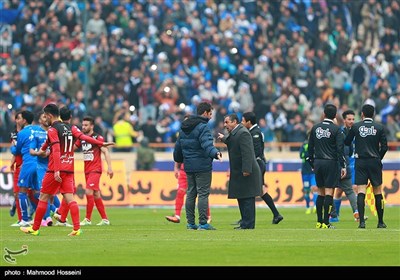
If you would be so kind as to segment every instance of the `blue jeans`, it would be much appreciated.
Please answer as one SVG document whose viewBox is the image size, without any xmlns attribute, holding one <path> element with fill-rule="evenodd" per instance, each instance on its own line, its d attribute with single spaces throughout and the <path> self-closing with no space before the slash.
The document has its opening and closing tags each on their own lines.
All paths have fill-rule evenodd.
<svg viewBox="0 0 400 280">
<path fill-rule="evenodd" d="M 198 206 L 199 220 L 199 224 L 206 224 L 208 219 L 207 215 L 207 211 L 209 204 L 208 198 L 209 198 L 212 175 L 212 173 L 210 170 L 209 172 L 187 173 L 188 188 L 185 206 L 187 222 L 189 224 L 195 224 L 195 213 L 196 199 L 198 196 Z"/>
</svg>

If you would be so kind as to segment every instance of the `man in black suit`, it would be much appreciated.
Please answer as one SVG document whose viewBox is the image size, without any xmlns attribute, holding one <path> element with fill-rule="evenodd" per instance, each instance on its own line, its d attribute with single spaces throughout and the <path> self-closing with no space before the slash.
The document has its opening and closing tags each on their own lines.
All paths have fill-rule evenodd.
<svg viewBox="0 0 400 280">
<path fill-rule="evenodd" d="M 259 127 L 257 123 L 256 117 L 254 112 L 245 112 L 242 117 L 242 125 L 246 127 L 249 131 L 252 137 L 255 155 L 258 164 L 261 172 L 261 178 L 263 189 L 263 193 L 264 193 L 261 197 L 268 206 L 273 214 L 272 224 L 277 224 L 283 220 L 283 216 L 279 213 L 271 196 L 268 194 L 266 186 L 265 187 L 264 177 L 266 169 L 266 160 L 264 154 L 264 136 Z"/>
<path fill-rule="evenodd" d="M 233 113 L 228 115 L 224 119 L 224 126 L 229 133 L 227 137 L 220 133 L 219 132 L 218 138 L 226 144 L 228 149 L 230 168 L 230 175 L 228 191 L 228 199 L 237 199 L 241 215 L 240 225 L 234 229 L 255 229 L 255 217 L 256 213 L 255 206 L 255 197 L 260 196 L 262 193 L 261 173 L 255 156 L 252 138 L 247 128 L 240 123 L 237 115 Z"/>
</svg>

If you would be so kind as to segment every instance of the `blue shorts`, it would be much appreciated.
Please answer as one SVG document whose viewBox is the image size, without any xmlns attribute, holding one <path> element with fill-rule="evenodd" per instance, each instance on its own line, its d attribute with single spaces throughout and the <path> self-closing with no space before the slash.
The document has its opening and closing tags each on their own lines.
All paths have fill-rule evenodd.
<svg viewBox="0 0 400 280">
<path fill-rule="evenodd" d="M 41 167 L 38 163 L 37 170 L 37 176 L 38 186 L 40 190 L 42 186 L 42 184 L 43 178 L 47 170 L 47 165 L 46 167 L 42 166 Z"/>
<path fill-rule="evenodd" d="M 24 188 L 32 188 L 30 189 L 35 190 L 39 191 L 40 190 L 38 184 L 36 164 L 26 164 L 22 163 L 21 170 L 18 179 L 18 186 Z"/>
<path fill-rule="evenodd" d="M 302 176 L 303 186 L 303 190 L 309 190 L 312 186 L 316 186 L 316 182 L 315 175 L 314 173 L 310 174 L 303 174 Z"/>
</svg>

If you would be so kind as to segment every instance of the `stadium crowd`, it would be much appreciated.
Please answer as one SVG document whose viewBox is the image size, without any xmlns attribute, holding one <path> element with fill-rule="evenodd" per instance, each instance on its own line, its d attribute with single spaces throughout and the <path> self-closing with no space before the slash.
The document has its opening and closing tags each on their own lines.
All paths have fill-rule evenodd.
<svg viewBox="0 0 400 280">
<path fill-rule="evenodd" d="M 303 142 L 308 129 L 321 118 L 324 104 L 332 102 L 339 108 L 338 115 L 348 109 L 356 110 L 358 118 L 362 104 L 366 102 L 375 106 L 378 120 L 386 126 L 388 141 L 400 141 L 400 0 L 371 0 L 361 1 L 339 0 L 284 0 L 280 1 L 242 0 L 166 0 L 162 1 L 98 0 L 83 1 L 57 0 L 5 0 L 0 2 L 0 142 L 9 142 L 10 132 L 14 130 L 14 116 L 17 111 L 27 109 L 36 112 L 49 103 L 64 104 L 73 112 L 73 124 L 80 125 L 84 116 L 90 115 L 95 118 L 96 128 L 100 134 L 115 138 L 118 147 L 118 136 L 128 134 L 137 143 L 145 135 L 150 142 L 173 143 L 184 115 L 195 111 L 196 105 L 202 101 L 212 102 L 215 112 L 211 124 L 216 136 L 223 128 L 223 117 L 228 113 L 254 111 L 267 142 Z"/>
</svg>

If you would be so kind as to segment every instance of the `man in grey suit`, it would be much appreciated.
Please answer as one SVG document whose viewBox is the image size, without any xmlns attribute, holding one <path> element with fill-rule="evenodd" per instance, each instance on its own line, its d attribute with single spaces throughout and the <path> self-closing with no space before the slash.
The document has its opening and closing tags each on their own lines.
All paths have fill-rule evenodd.
<svg viewBox="0 0 400 280">
<path fill-rule="evenodd" d="M 229 133 L 227 137 L 220 133 L 219 134 L 218 138 L 227 145 L 228 149 L 230 168 L 230 175 L 228 191 L 228 199 L 237 199 L 240 211 L 241 217 L 240 225 L 234 229 L 255 229 L 255 217 L 256 213 L 255 204 L 255 197 L 260 196 L 262 193 L 261 173 L 255 156 L 252 137 L 247 128 L 240 123 L 237 115 L 233 113 L 228 115 L 224 118 L 224 126 Z"/>
</svg>

